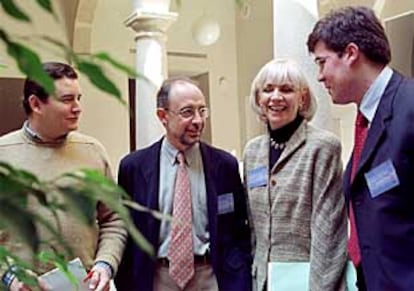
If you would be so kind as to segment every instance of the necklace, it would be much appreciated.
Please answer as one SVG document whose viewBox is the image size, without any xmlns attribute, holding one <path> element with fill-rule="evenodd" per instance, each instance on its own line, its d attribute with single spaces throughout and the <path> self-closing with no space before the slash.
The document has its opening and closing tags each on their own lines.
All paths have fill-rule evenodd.
<svg viewBox="0 0 414 291">
<path fill-rule="evenodd" d="M 286 147 L 286 143 L 280 143 L 276 142 L 271 136 L 270 141 L 271 148 L 272 147 L 276 150 L 282 150 Z"/>
</svg>

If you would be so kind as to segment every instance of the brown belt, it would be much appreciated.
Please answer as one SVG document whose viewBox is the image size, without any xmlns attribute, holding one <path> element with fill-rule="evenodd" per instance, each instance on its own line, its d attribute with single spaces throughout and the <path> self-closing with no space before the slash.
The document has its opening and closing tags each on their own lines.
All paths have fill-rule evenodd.
<svg viewBox="0 0 414 291">
<path fill-rule="evenodd" d="M 209 254 L 204 254 L 206 255 L 194 255 L 194 264 L 197 265 L 205 265 L 210 264 L 210 258 Z M 165 267 L 169 267 L 169 262 L 168 258 L 158 258 L 157 261 L 157 263 L 161 266 Z"/>
</svg>

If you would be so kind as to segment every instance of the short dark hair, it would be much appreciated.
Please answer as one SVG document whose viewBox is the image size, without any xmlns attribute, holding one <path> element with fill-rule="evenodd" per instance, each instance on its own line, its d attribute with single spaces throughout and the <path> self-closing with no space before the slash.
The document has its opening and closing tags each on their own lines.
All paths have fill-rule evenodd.
<svg viewBox="0 0 414 291">
<path fill-rule="evenodd" d="M 391 54 L 389 42 L 385 33 L 383 26 L 371 8 L 362 6 L 352 6 L 331 11 L 329 14 L 319 20 L 314 27 L 312 32 L 308 35 L 307 45 L 309 52 L 314 52 L 316 44 L 321 41 L 325 44 L 327 48 L 341 55 L 349 43 L 355 43 L 366 57 L 373 62 L 385 65 L 389 63 L 391 59 Z"/>
<path fill-rule="evenodd" d="M 169 98 L 171 90 L 173 85 L 177 83 L 187 83 L 192 84 L 198 87 L 198 84 L 190 78 L 185 76 L 178 76 L 176 77 L 172 77 L 168 79 L 165 80 L 162 84 L 157 94 L 157 108 L 168 108 L 169 104 Z"/>
<path fill-rule="evenodd" d="M 49 95 L 43 87 L 31 79 L 28 78 L 25 80 L 24 87 L 23 106 L 26 113 L 28 116 L 32 111 L 29 102 L 29 98 L 32 94 L 36 96 L 44 103 L 46 103 L 49 97 Z M 75 70 L 69 65 L 63 63 L 55 62 L 47 62 L 43 64 L 43 69 L 52 79 L 57 80 L 65 77 L 71 79 L 77 79 L 78 76 Z"/>
</svg>

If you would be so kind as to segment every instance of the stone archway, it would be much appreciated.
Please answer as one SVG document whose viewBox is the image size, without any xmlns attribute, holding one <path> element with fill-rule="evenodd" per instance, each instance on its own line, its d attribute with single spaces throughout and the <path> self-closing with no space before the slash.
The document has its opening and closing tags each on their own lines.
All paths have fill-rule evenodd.
<svg viewBox="0 0 414 291">
<path fill-rule="evenodd" d="M 91 38 L 92 26 L 96 9 L 97 4 L 97 0 L 78 0 L 78 3 L 75 16 L 74 24 L 73 39 L 72 43 L 73 49 L 76 53 L 86 54 L 90 53 L 91 49 Z"/>
<path fill-rule="evenodd" d="M 63 0 L 58 2 L 63 14 L 67 30 L 68 38 L 70 44 L 75 52 L 81 54 L 86 54 L 90 53 L 91 49 L 91 39 L 92 27 L 96 9 L 97 4 L 97 0 L 77 0 L 69 1 Z"/>
</svg>

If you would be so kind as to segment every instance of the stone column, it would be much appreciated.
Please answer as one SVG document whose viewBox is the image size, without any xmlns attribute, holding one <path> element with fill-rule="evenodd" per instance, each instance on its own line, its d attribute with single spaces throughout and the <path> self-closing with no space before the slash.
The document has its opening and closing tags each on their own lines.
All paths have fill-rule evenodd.
<svg viewBox="0 0 414 291">
<path fill-rule="evenodd" d="M 162 126 L 156 116 L 156 92 L 167 75 L 166 38 L 166 31 L 177 18 L 177 13 L 169 12 L 169 0 L 134 0 L 134 11 L 125 22 L 126 26 L 131 28 L 136 32 L 135 36 L 136 46 L 136 62 L 135 67 L 137 72 L 146 78 L 137 78 L 136 83 L 136 98 L 135 102 L 136 130 L 136 147 L 137 149 L 147 146 L 160 138 L 164 131 Z"/>
</svg>

